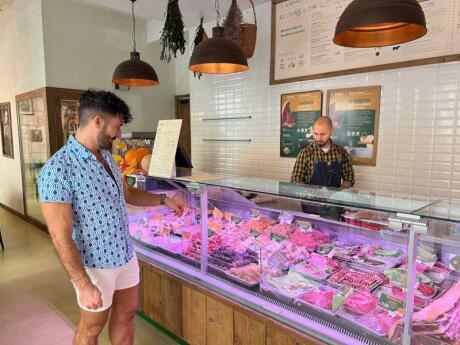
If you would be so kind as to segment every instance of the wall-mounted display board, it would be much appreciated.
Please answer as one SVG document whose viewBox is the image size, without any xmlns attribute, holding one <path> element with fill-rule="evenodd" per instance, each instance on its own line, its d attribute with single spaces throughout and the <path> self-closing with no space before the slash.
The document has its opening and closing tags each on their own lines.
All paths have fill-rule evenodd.
<svg viewBox="0 0 460 345">
<path fill-rule="evenodd" d="M 275 84 L 314 79 L 388 69 L 460 60 L 460 0 L 428 0 L 420 1 L 426 17 L 428 32 L 425 36 L 417 40 L 400 45 L 380 48 L 372 48 L 362 49 L 341 47 L 334 44 L 333 40 L 336 24 L 340 16 L 351 0 L 273 0 L 272 9 L 272 38 L 270 84 Z"/>
<path fill-rule="evenodd" d="M 327 90 L 327 115 L 331 118 L 334 128 L 333 141 L 347 150 L 351 157 L 354 165 L 367 165 L 376 166 L 378 135 L 381 89 L 381 86 L 372 86 L 367 87 Z"/>
<path fill-rule="evenodd" d="M 322 91 L 309 91 L 304 92 L 285 94 L 281 95 L 280 126 L 280 157 L 297 157 L 300 151 L 314 141 L 312 131 L 312 126 L 316 119 L 322 115 Z"/>
</svg>

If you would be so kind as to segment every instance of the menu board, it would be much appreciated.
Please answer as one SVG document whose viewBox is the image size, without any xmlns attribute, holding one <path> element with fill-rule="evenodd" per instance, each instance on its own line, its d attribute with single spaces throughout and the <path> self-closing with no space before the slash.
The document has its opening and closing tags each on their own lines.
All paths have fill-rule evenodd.
<svg viewBox="0 0 460 345">
<path fill-rule="evenodd" d="M 349 48 L 338 46 L 333 43 L 335 28 L 340 16 L 351 0 L 276 0 L 272 6 L 272 48 L 270 84 L 275 84 L 303 80 L 315 79 L 340 75 L 434 63 L 460 60 L 460 0 L 425 0 L 420 2 L 426 17 L 428 32 L 425 36 L 417 40 L 399 45 L 379 48 Z"/>
<path fill-rule="evenodd" d="M 322 110 L 322 95 L 321 91 L 311 91 L 307 92 L 295 93 L 281 95 L 281 106 L 280 121 L 281 125 L 280 142 L 280 157 L 297 157 L 300 151 L 314 141 L 312 131 L 313 124 L 317 118 L 321 116 Z"/>
<path fill-rule="evenodd" d="M 148 175 L 158 177 L 171 178 L 173 174 L 175 158 L 180 132 L 182 121 L 181 119 L 177 120 L 163 120 L 159 121 L 155 138 L 151 161 Z"/>
<path fill-rule="evenodd" d="M 331 118 L 334 128 L 332 139 L 335 143 L 345 148 L 350 155 L 355 165 L 376 165 L 380 103 L 381 87 L 379 86 L 368 87 L 328 90 L 327 96 L 327 115 Z"/>
</svg>

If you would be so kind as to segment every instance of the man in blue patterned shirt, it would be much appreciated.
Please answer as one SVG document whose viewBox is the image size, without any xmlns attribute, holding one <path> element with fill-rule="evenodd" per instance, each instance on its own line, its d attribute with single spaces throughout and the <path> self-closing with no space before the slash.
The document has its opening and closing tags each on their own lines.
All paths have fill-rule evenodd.
<svg viewBox="0 0 460 345">
<path fill-rule="evenodd" d="M 76 290 L 81 317 L 74 338 L 74 345 L 96 344 L 99 335 L 110 315 L 109 333 L 112 344 L 133 344 L 133 321 L 137 306 L 137 294 L 139 279 L 139 268 L 130 237 L 125 202 L 138 206 L 150 206 L 165 204 L 178 214 L 182 213 L 184 205 L 163 195 L 155 195 L 128 187 L 111 155 L 112 142 L 121 134 L 121 126 L 132 121 L 129 105 L 112 93 L 104 91 L 87 90 L 80 99 L 79 117 L 80 127 L 75 136 L 70 137 L 67 144 L 52 156 L 41 171 L 38 182 L 40 199 L 44 216 L 54 245 L 64 268 L 68 274 Z"/>
</svg>

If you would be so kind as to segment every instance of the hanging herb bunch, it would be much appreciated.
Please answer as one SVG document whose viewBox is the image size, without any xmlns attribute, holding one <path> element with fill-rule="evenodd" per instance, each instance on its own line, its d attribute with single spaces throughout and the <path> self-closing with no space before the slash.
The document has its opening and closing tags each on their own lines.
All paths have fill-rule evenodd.
<svg viewBox="0 0 460 345">
<path fill-rule="evenodd" d="M 169 0 L 166 13 L 166 18 L 160 39 L 162 48 L 160 59 L 168 63 L 172 60 L 172 55 L 176 59 L 178 50 L 183 55 L 186 48 L 186 42 L 184 36 L 184 25 L 179 6 L 179 0 Z"/>
<path fill-rule="evenodd" d="M 195 47 L 204 40 L 207 39 L 207 35 L 203 27 L 204 16 L 202 15 L 200 19 L 200 23 L 196 29 L 195 37 L 194 39 L 193 46 Z M 198 77 L 200 79 L 202 75 L 202 73 L 198 72 L 194 72 L 194 77 Z"/>
<path fill-rule="evenodd" d="M 223 24 L 226 36 L 238 42 L 240 36 L 241 30 L 241 26 L 243 22 L 243 16 L 242 12 L 237 3 L 237 0 L 232 0 L 232 2 L 225 19 Z"/>
</svg>

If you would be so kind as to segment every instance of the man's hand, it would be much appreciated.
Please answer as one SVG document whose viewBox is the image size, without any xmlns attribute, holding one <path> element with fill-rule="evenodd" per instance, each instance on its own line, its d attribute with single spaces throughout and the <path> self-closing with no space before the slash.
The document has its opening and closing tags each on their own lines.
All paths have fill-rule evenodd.
<svg viewBox="0 0 460 345">
<path fill-rule="evenodd" d="M 343 181 L 340 187 L 340 188 L 345 189 L 347 189 L 351 188 L 351 183 L 347 181 Z"/>
<path fill-rule="evenodd" d="M 165 203 L 177 216 L 181 216 L 183 214 L 185 205 L 182 201 L 169 198 L 170 197 L 166 197 L 165 199 Z"/>
<path fill-rule="evenodd" d="M 103 306 L 103 302 L 101 293 L 97 287 L 90 281 L 86 281 L 80 284 L 76 284 L 76 288 L 78 289 L 79 293 L 79 300 L 80 304 L 86 308 L 91 310 L 95 310 Z"/>
</svg>

